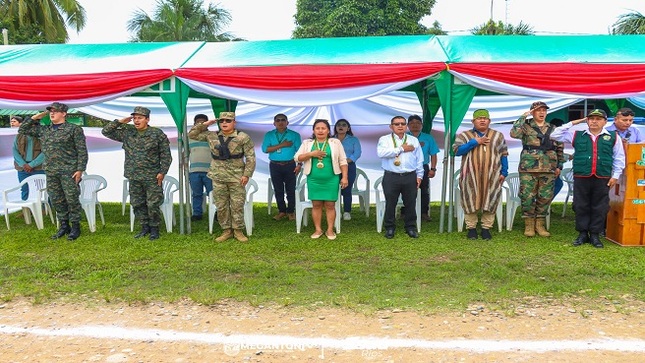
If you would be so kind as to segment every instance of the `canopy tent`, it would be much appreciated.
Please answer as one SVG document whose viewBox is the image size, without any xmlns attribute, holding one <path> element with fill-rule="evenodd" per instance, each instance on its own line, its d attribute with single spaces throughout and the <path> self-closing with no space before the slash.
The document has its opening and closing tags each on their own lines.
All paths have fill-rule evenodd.
<svg viewBox="0 0 645 363">
<path fill-rule="evenodd" d="M 336 104 L 381 95 L 397 89 L 416 90 L 427 121 L 440 107 L 445 119 L 446 137 L 444 147 L 448 150 L 474 96 L 480 94 L 512 94 L 544 98 L 595 98 L 616 99 L 641 96 L 645 93 L 645 36 L 389 36 L 378 37 L 215 43 L 139 43 L 96 45 L 33 45 L 0 47 L 0 108 L 41 108 L 54 100 L 78 107 L 142 92 L 157 83 L 152 92 L 164 100 L 179 130 L 185 137 L 186 105 L 189 96 L 211 96 L 216 110 L 234 109 L 237 99 L 260 104 L 310 107 Z M 447 180 L 448 168 L 444 168 L 444 186 Z M 619 107 L 620 99 L 610 106 Z"/>
</svg>

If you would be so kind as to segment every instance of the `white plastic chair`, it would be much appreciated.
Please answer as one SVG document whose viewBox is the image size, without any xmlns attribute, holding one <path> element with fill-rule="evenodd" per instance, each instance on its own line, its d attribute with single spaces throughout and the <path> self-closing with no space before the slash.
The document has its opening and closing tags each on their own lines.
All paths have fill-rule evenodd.
<svg viewBox="0 0 645 363">
<path fill-rule="evenodd" d="M 375 181 L 374 186 L 376 213 L 376 223 L 377 231 L 379 234 L 382 230 L 386 205 L 385 195 L 382 189 L 382 181 L 383 177 L 381 176 Z M 416 222 L 417 226 L 417 231 L 421 233 L 421 193 L 420 189 L 417 189 L 417 195 L 415 207 L 417 218 Z M 400 197 L 396 206 L 396 211 L 401 211 L 399 210 L 403 207 L 403 203 Z"/>
<path fill-rule="evenodd" d="M 46 178 L 44 174 L 37 174 L 26 178 L 16 186 L 3 191 L 4 211 L 7 229 L 10 230 L 9 213 L 9 209 L 18 208 L 22 209 L 24 218 L 26 224 L 31 224 L 31 217 L 28 211 L 30 211 L 33 216 L 36 225 L 39 230 L 44 228 L 42 205 L 45 205 L 46 211 L 54 224 L 53 215 L 49 205 L 46 187 Z M 28 199 L 23 201 L 19 193 L 12 192 L 20 191 L 23 185 L 28 185 L 29 191 L 29 195 Z"/>
<path fill-rule="evenodd" d="M 268 214 L 271 215 L 272 213 L 272 208 L 274 201 L 275 190 L 274 189 L 272 183 L 272 179 L 269 177 L 267 181 L 267 206 Z M 304 173 L 300 171 L 297 176 L 296 185 L 298 185 L 303 177 Z"/>
<path fill-rule="evenodd" d="M 129 181 L 127 178 L 123 180 L 122 191 L 122 215 L 125 215 L 126 205 L 129 198 Z"/>
<path fill-rule="evenodd" d="M 165 223 L 167 232 L 171 233 L 176 221 L 174 213 L 174 202 L 173 204 L 174 193 L 178 191 L 179 187 L 179 183 L 177 179 L 166 174 L 162 183 L 162 187 L 164 196 L 164 200 L 160 207 Z M 132 205 L 130 205 L 130 217 L 131 231 L 134 231 L 134 227 L 135 217 Z"/>
<path fill-rule="evenodd" d="M 101 204 L 98 200 L 97 195 L 99 191 L 104 190 L 107 186 L 107 182 L 105 178 L 99 175 L 84 175 L 80 183 L 80 194 L 79 198 L 83 209 L 86 215 L 88 222 L 89 229 L 92 233 L 96 231 L 96 209 L 98 208 L 102 224 L 105 226 L 105 222 L 104 215 Z"/>
<path fill-rule="evenodd" d="M 253 204 L 254 194 L 260 189 L 256 181 L 252 179 L 250 179 L 245 187 L 246 193 L 245 201 L 243 209 L 244 213 L 244 220 L 247 236 L 251 236 L 254 225 Z M 208 195 L 208 207 L 209 229 L 209 233 L 212 234 L 213 232 L 214 218 L 217 208 L 214 202 L 213 197 L 213 192 L 211 191 Z"/>
<path fill-rule="evenodd" d="M 573 172 L 572 168 L 566 168 L 561 171 L 560 177 L 567 186 L 567 193 L 564 204 L 563 208 L 562 217 L 565 217 L 568 202 L 570 197 L 573 199 L 573 192 L 574 188 L 573 185 L 574 181 L 573 176 Z"/>
<path fill-rule="evenodd" d="M 454 212 L 457 219 L 457 226 L 458 232 L 462 232 L 464 228 L 465 222 L 465 214 L 463 208 L 461 204 L 461 191 L 459 185 L 460 173 L 460 169 L 455 171 L 453 178 L 453 185 L 454 207 Z M 500 233 L 503 229 L 504 217 L 503 205 L 502 200 L 500 200 L 497 207 L 496 212 L 496 223 L 498 227 L 498 230 Z M 507 191 L 507 213 L 508 211 L 508 193 Z M 508 177 L 505 179 L 508 180 Z"/>
<path fill-rule="evenodd" d="M 359 206 L 360 210 L 365 212 L 366 217 L 369 217 L 370 211 L 370 197 L 371 193 L 370 188 L 370 181 L 366 173 L 357 167 L 356 172 L 356 178 L 352 187 L 352 195 L 357 195 L 359 198 Z M 364 188 L 359 187 L 364 184 Z M 363 181 L 359 182 L 362 177 Z"/>
<path fill-rule="evenodd" d="M 508 231 L 512 230 L 513 224 L 515 217 L 517 209 L 521 207 L 521 200 L 519 196 L 520 182 L 520 177 L 519 173 L 511 173 L 505 178 L 506 190 L 506 198 L 507 202 L 506 209 L 506 227 Z M 546 221 L 546 228 L 549 229 L 550 227 L 550 205 L 547 212 Z"/>
<path fill-rule="evenodd" d="M 313 207 L 313 201 L 307 200 L 306 185 L 307 180 L 304 176 L 297 185 L 296 190 L 296 203 L 295 207 L 296 223 L 296 232 L 300 234 L 302 225 L 307 226 L 308 224 L 308 213 Z M 337 234 L 341 232 L 341 207 L 340 186 L 338 189 L 338 197 L 335 206 L 336 215 L 334 225 Z"/>
</svg>

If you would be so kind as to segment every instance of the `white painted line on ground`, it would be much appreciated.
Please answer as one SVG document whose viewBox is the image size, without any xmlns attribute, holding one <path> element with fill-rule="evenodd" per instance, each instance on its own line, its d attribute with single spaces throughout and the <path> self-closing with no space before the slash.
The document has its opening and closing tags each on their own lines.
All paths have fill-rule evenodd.
<svg viewBox="0 0 645 363">
<path fill-rule="evenodd" d="M 283 349 L 302 350 L 302 347 L 347 350 L 379 350 L 403 348 L 410 348 L 440 350 L 456 350 L 478 352 L 524 351 L 542 352 L 553 351 L 598 351 L 645 352 L 645 339 L 613 339 L 609 338 L 582 340 L 468 340 L 464 339 L 454 340 L 440 340 L 398 339 L 371 337 L 355 337 L 339 338 L 317 337 L 313 338 L 275 335 L 250 335 L 240 334 L 226 335 L 219 333 L 193 333 L 168 330 L 127 328 L 111 326 L 85 326 L 50 329 L 34 327 L 22 327 L 3 325 L 0 328 L 0 334 L 21 334 L 58 337 L 80 337 L 102 339 L 115 339 L 153 341 L 186 342 L 209 344 L 222 344 L 231 348 L 256 349 Z"/>
</svg>

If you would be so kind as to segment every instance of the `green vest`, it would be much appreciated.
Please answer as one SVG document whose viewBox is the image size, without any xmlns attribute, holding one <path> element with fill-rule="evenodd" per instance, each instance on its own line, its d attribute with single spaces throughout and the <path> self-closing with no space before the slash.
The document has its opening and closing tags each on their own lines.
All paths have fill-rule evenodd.
<svg viewBox="0 0 645 363">
<path fill-rule="evenodd" d="M 605 134 L 598 136 L 594 145 L 591 136 L 582 131 L 576 131 L 572 143 L 575 151 L 573 159 L 573 174 L 576 176 L 590 176 L 594 175 L 603 178 L 611 178 L 613 160 L 613 148 L 617 138 L 615 131 L 609 131 L 609 135 Z"/>
</svg>

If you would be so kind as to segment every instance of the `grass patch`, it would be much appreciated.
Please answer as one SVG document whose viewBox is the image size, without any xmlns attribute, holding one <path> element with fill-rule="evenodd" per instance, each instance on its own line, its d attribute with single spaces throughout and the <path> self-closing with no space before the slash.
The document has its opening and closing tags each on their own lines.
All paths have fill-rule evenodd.
<svg viewBox="0 0 645 363">
<path fill-rule="evenodd" d="M 344 222 L 337 240 L 311 240 L 312 224 L 300 234 L 295 233 L 295 222 L 273 220 L 267 215 L 266 204 L 257 204 L 255 208 L 256 227 L 249 243 L 244 244 L 231 240 L 225 243 L 214 243 L 212 239 L 220 233 L 218 226 L 210 236 L 207 221 L 194 222 L 192 235 L 163 234 L 159 241 L 137 240 L 129 230 L 129 215 L 122 216 L 118 203 L 103 203 L 108 224 L 91 234 L 83 221 L 81 238 L 74 242 L 48 239 L 56 228 L 46 220 L 46 228 L 41 231 L 19 219 L 15 213 L 11 217 L 12 230 L 0 229 L 0 299 L 7 301 L 17 297 L 26 297 L 41 302 L 62 297 L 80 299 L 89 296 L 107 301 L 143 302 L 156 301 L 174 302 L 186 298 L 205 304 L 231 299 L 257 304 L 340 307 L 368 311 L 390 308 L 419 310 L 424 312 L 460 310 L 473 303 L 507 306 L 528 296 L 540 299 L 563 299 L 581 297 L 592 299 L 623 297 L 645 301 L 645 250 L 641 248 L 625 248 L 607 242 L 604 249 L 596 249 L 588 245 L 576 248 L 570 245 L 576 234 L 573 227 L 573 213 L 561 219 L 562 202 L 553 206 L 551 238 L 524 238 L 521 218 L 517 218 L 514 230 L 494 233 L 492 241 L 468 241 L 463 233 L 438 233 L 438 206 L 432 205 L 433 221 L 424 223 L 420 239 L 411 239 L 404 234 L 401 221 L 394 239 L 388 240 L 376 232 L 374 212 L 369 219 L 355 211 L 350 222 Z"/>
</svg>

